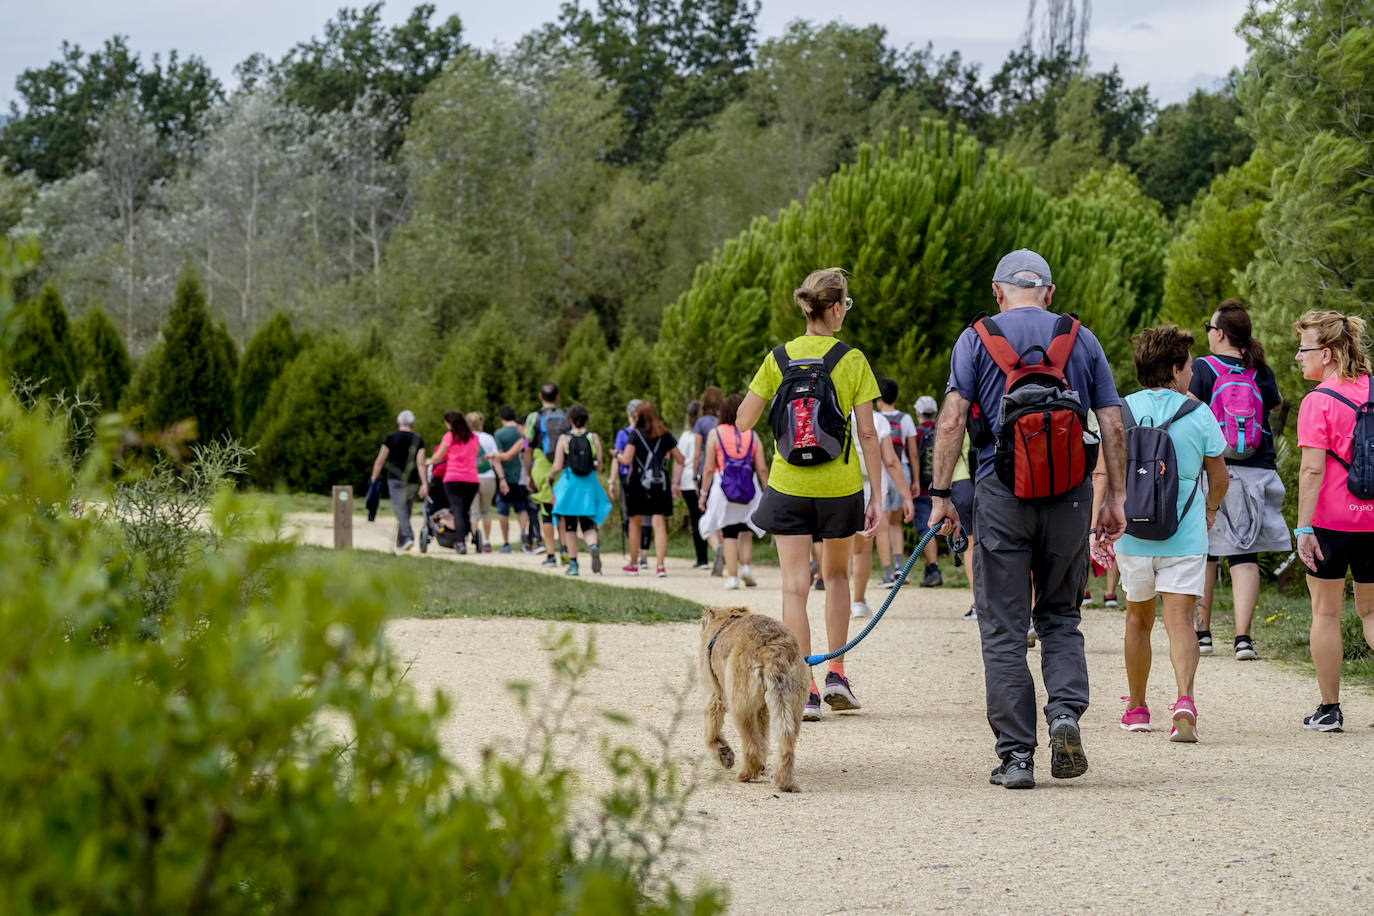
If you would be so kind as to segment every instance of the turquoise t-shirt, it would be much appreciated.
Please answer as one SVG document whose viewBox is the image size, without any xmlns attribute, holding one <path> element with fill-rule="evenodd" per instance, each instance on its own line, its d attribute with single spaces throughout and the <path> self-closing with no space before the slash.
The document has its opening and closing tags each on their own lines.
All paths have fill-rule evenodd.
<svg viewBox="0 0 1374 916">
<path fill-rule="evenodd" d="M 1116 543 L 1115 552 L 1134 556 L 1171 557 L 1207 554 L 1208 538 L 1205 517 L 1205 495 L 1198 479 L 1202 473 L 1204 456 L 1219 457 L 1225 449 L 1225 441 L 1213 414 L 1204 404 L 1170 426 L 1169 433 L 1174 445 L 1179 472 L 1178 512 L 1182 512 L 1191 495 L 1197 490 L 1186 516 L 1182 516 L 1176 533 L 1166 540 L 1148 540 L 1125 535 Z M 1147 389 L 1128 395 L 1124 400 L 1138 424 L 1158 425 L 1170 419 L 1187 398 L 1173 389 Z"/>
</svg>

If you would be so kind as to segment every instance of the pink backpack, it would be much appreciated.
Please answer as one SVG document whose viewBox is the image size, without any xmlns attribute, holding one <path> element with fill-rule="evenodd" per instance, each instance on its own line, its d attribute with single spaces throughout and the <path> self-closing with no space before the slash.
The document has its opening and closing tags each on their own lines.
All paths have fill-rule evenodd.
<svg viewBox="0 0 1374 916">
<path fill-rule="evenodd" d="M 1226 446 L 1223 456 L 1229 459 L 1247 459 L 1255 453 L 1261 445 L 1263 434 L 1263 403 L 1255 369 L 1228 365 L 1212 355 L 1202 359 L 1216 375 L 1210 402 L 1211 410 L 1220 426 Z"/>
</svg>

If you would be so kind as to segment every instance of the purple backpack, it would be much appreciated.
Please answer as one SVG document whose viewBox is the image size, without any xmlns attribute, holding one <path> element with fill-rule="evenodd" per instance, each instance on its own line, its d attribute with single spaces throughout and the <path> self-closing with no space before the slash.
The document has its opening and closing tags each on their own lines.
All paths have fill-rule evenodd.
<svg viewBox="0 0 1374 916">
<path fill-rule="evenodd" d="M 723 434 L 723 427 L 718 434 L 718 454 L 721 466 L 721 488 L 728 502 L 748 505 L 756 495 L 753 466 L 754 433 L 748 432 L 748 447 L 742 445 L 745 440 L 738 429 L 732 427 L 735 437 L 735 450 L 741 454 L 733 455 L 726 449 Z"/>
<path fill-rule="evenodd" d="M 1202 359 L 1212 370 L 1216 377 L 1209 405 L 1221 429 L 1226 446 L 1223 456 L 1228 459 L 1245 459 L 1255 454 L 1261 443 L 1263 435 L 1263 403 L 1255 369 L 1228 365 L 1212 355 Z"/>
</svg>

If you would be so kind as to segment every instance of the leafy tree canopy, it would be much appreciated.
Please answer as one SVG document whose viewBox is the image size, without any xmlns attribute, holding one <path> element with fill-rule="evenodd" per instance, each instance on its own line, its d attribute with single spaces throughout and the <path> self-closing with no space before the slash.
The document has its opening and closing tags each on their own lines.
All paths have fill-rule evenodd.
<svg viewBox="0 0 1374 916">
<path fill-rule="evenodd" d="M 132 92 L 169 151 L 186 153 L 200 133 L 203 115 L 224 98 L 222 88 L 201 58 L 192 56 L 182 60 L 175 50 L 168 53 L 165 64 L 156 53 L 148 67 L 127 46 L 127 37 L 118 35 L 108 39 L 100 50 L 87 54 L 78 46 L 63 42 L 61 58 L 42 68 L 27 69 L 15 80 L 19 101 L 11 103 L 11 118 L 0 126 L 0 153 L 12 172 L 32 171 L 40 181 L 51 181 L 76 174 L 88 165 L 99 119 L 106 106 L 125 92 Z"/>
<path fill-rule="evenodd" d="M 1163 204 L 1167 213 L 1175 214 L 1222 173 L 1246 162 L 1254 143 L 1239 122 L 1240 105 L 1235 96 L 1235 75 L 1222 88 L 1214 92 L 1198 89 L 1185 102 L 1168 106 L 1161 111 L 1145 135 L 1129 151 L 1129 160 L 1136 169 L 1145 193 Z"/>
</svg>

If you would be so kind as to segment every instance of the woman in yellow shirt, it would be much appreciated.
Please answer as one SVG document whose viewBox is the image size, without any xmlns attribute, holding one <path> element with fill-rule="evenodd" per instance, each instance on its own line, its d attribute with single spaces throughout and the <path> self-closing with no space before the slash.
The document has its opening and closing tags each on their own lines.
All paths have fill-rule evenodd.
<svg viewBox="0 0 1374 916">
<path fill-rule="evenodd" d="M 799 368 L 803 362 L 814 368 L 825 362 L 841 418 L 853 411 L 862 449 L 848 448 L 848 430 L 837 440 L 845 446 L 839 456 L 804 466 L 791 463 L 781 451 L 774 454 L 767 486 L 752 522 L 775 537 L 782 574 L 782 620 L 795 633 L 804 655 L 811 654 L 810 626 L 806 606 L 811 584 L 810 561 L 812 540 L 819 537 L 824 543 L 822 567 L 826 599 L 826 630 L 829 652 L 841 648 L 847 640 L 850 617 L 848 563 L 856 531 L 871 537 L 877 529 L 881 504 L 879 487 L 865 505 L 860 461 L 865 462 L 870 480 L 882 479 L 872 401 L 880 395 L 875 376 L 862 352 L 845 346 L 834 338 L 852 305 L 845 271 L 835 268 L 812 272 L 793 295 L 806 320 L 806 333 L 782 345 L 790 367 Z M 739 429 L 753 428 L 781 386 L 789 366 L 780 366 L 775 350 L 765 357 L 737 414 Z M 803 719 L 819 720 L 822 699 L 836 711 L 861 708 L 845 674 L 842 656 L 831 661 L 822 691 L 813 680 Z M 844 348 L 838 362 L 830 352 L 835 346 Z M 814 460 L 817 449 L 807 449 L 807 459 Z"/>
</svg>

